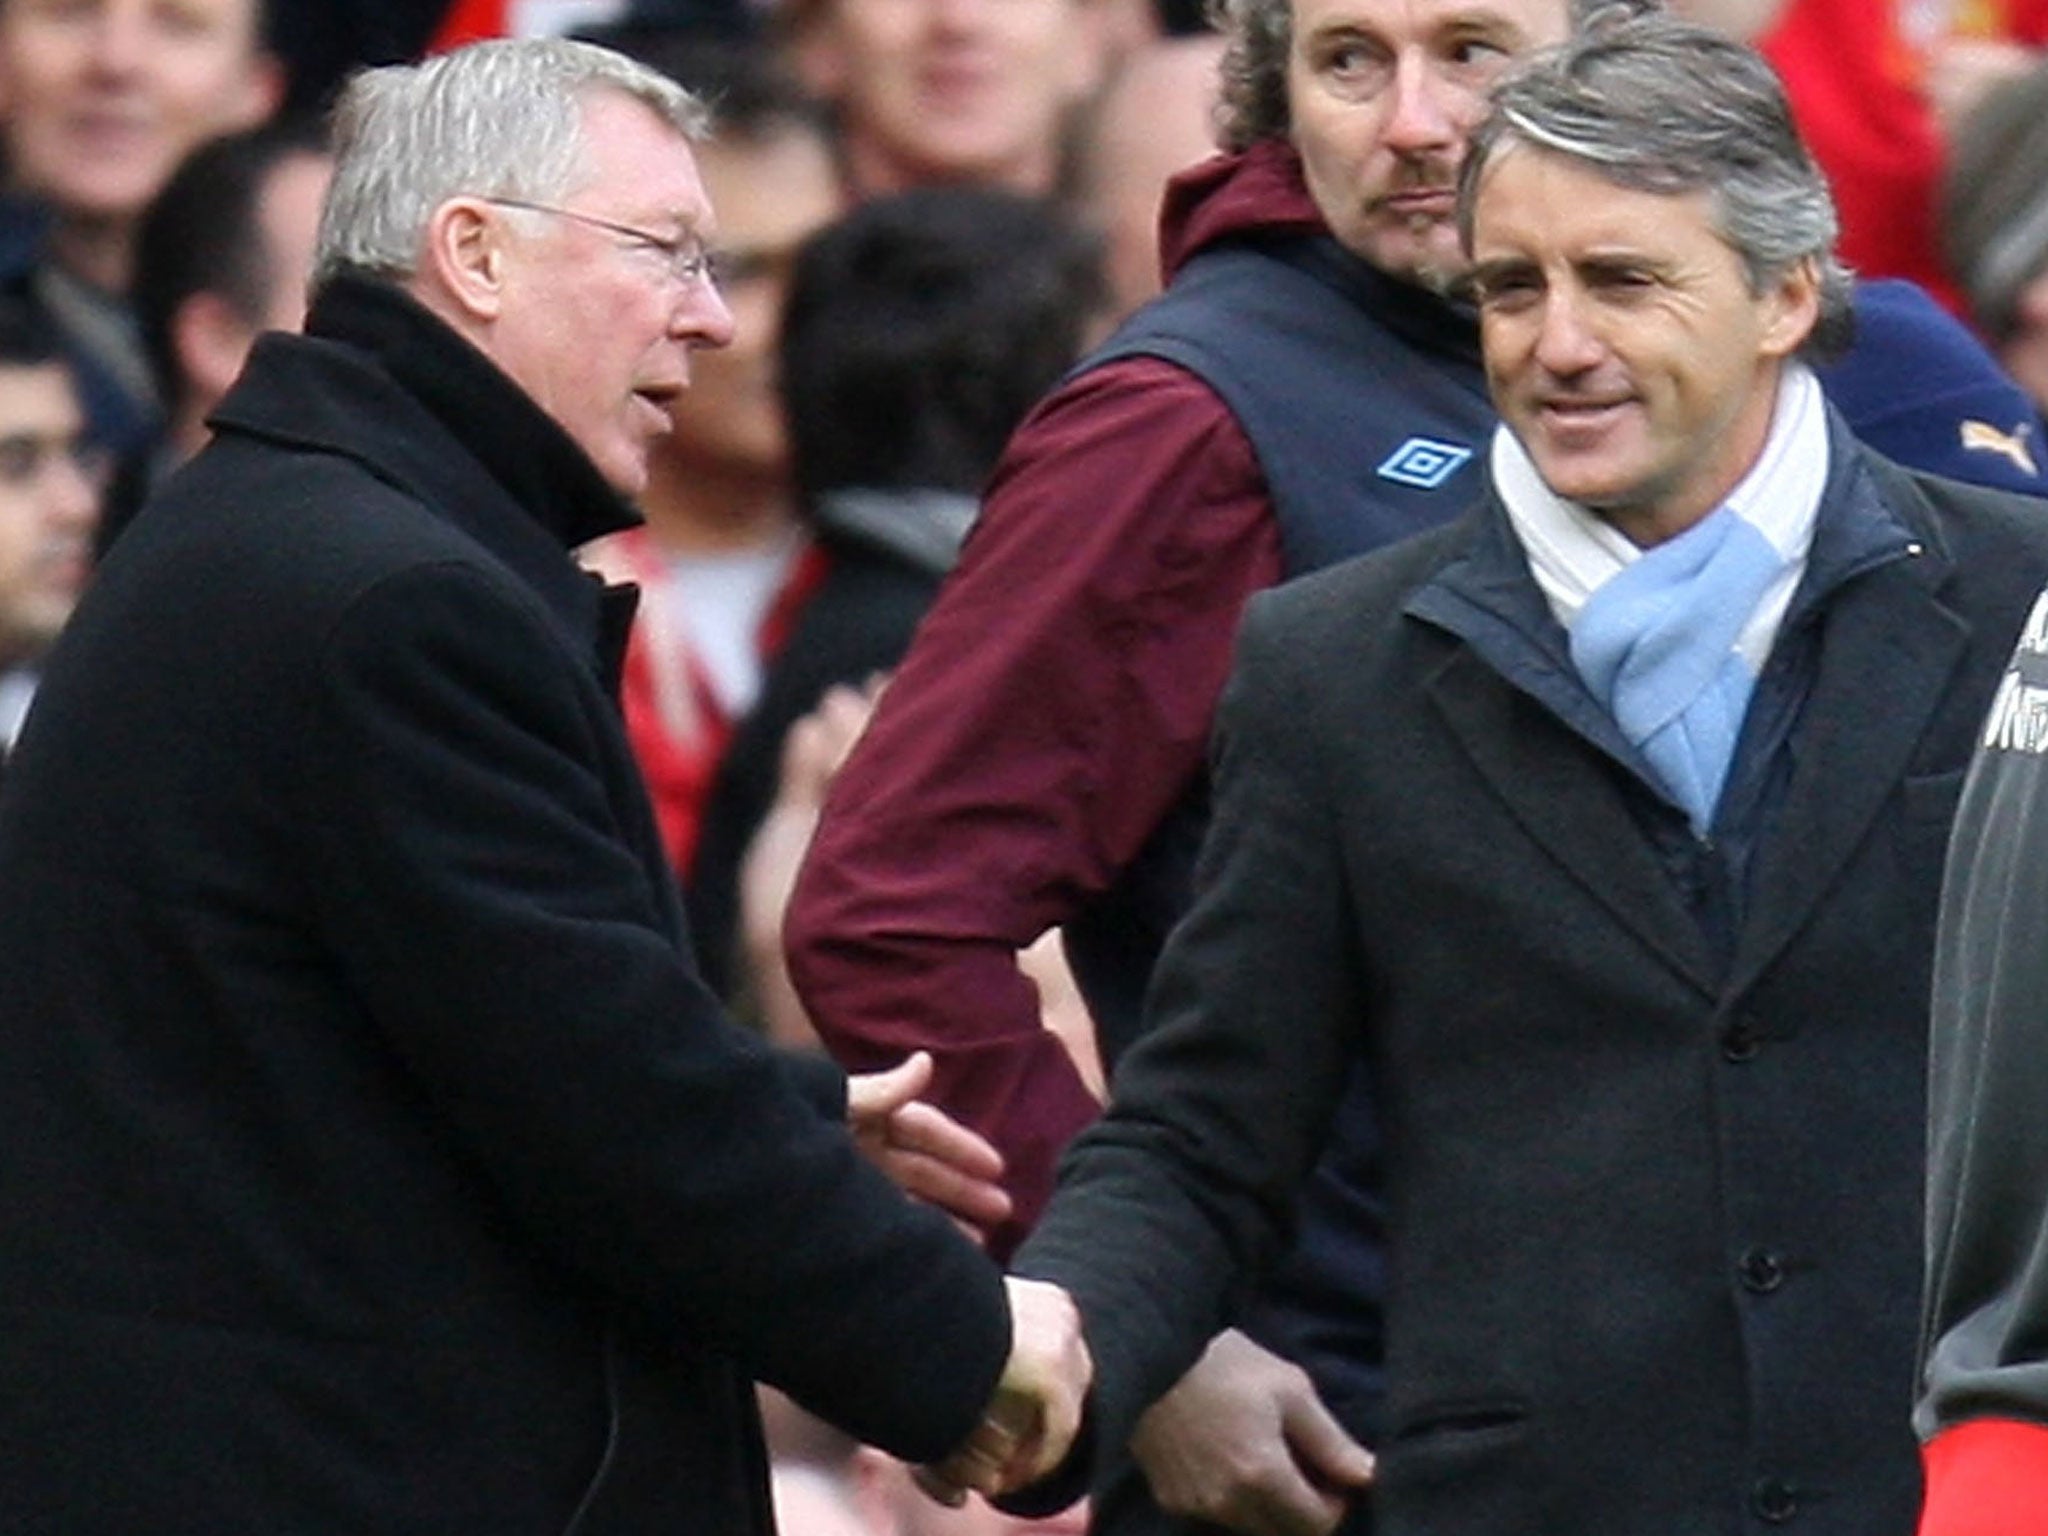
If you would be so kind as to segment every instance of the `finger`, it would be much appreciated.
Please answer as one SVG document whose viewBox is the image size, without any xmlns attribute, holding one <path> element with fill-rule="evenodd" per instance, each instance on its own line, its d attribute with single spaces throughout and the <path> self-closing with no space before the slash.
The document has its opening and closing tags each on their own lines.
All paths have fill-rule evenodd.
<svg viewBox="0 0 2048 1536">
<path fill-rule="evenodd" d="M 913 1465 L 910 1470 L 913 1483 L 924 1495 L 949 1508 L 959 1508 L 965 1504 L 968 1489 L 949 1480 L 939 1469 L 922 1465 Z"/>
<path fill-rule="evenodd" d="M 1341 1494 L 1313 1486 L 1290 1461 L 1265 1467 L 1257 1475 L 1230 1490 L 1223 1512 L 1217 1517 L 1221 1523 L 1248 1536 L 1331 1536 L 1344 1516 L 1348 1500 Z"/>
<path fill-rule="evenodd" d="M 886 1117 L 914 1099 L 929 1083 L 932 1065 L 929 1053 L 919 1050 L 894 1067 L 879 1072 L 855 1074 L 848 1079 L 848 1118 L 857 1122 Z"/>
<path fill-rule="evenodd" d="M 1056 1390 L 1037 1398 L 1021 1398 L 992 1406 L 992 1416 L 1005 1416 L 1010 1424 L 1014 1442 L 1006 1491 L 1040 1480 L 1055 1471 L 1068 1456 L 1079 1428 L 1079 1396 L 1068 1392 Z"/>
<path fill-rule="evenodd" d="M 993 1496 L 1021 1483 L 1011 1472 L 1018 1447 L 1017 1435 L 996 1421 L 992 1404 L 990 1413 L 977 1427 L 964 1444 L 932 1469 L 939 1481 L 962 1490 L 970 1490 Z"/>
<path fill-rule="evenodd" d="M 1347 1490 L 1369 1486 L 1375 1472 L 1375 1460 L 1371 1452 L 1352 1437 L 1311 1391 L 1289 1400 L 1283 1410 L 1283 1429 L 1294 1457 L 1309 1478 L 1326 1489 Z"/>
<path fill-rule="evenodd" d="M 1004 1160 L 992 1143 L 936 1106 L 915 1099 L 891 1114 L 889 1127 L 891 1144 L 907 1151 L 926 1154 L 971 1176 L 991 1180 L 1001 1177 Z"/>
<path fill-rule="evenodd" d="M 946 1213 L 984 1228 L 1006 1220 L 1014 1209 L 1012 1200 L 999 1184 L 971 1176 L 929 1157 L 888 1147 L 877 1155 L 887 1177 L 907 1194 Z"/>
<path fill-rule="evenodd" d="M 1030 1447 L 1031 1458 L 1028 1482 L 1047 1477 L 1061 1466 L 1072 1450 L 1078 1431 L 1080 1418 L 1078 1401 L 1062 1398 L 1048 1404 L 1041 1431 Z"/>
</svg>

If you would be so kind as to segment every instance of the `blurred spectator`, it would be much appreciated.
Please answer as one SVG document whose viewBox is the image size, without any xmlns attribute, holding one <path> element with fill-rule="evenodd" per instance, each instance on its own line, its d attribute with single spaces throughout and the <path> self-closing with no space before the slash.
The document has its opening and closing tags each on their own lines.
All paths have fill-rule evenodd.
<svg viewBox="0 0 2048 1536">
<path fill-rule="evenodd" d="M 34 307 L 16 298 L 0 298 L 0 777 L 33 695 L 41 659 L 68 619 L 86 581 L 103 454 L 85 440 L 82 408 L 58 336 Z"/>
<path fill-rule="evenodd" d="M 2005 367 L 2044 410 L 2048 410 L 2048 65 L 1994 90 L 1960 126 L 1946 183 L 1943 210 L 1947 253 L 1969 302 L 1971 316 Z M 2043 458 L 2039 434 L 2021 447 L 2038 461 Z"/>
<path fill-rule="evenodd" d="M 1171 175 L 1217 152 L 1218 67 L 1225 44 L 1218 33 L 1163 37 L 1137 48 L 1122 61 L 1092 111 L 1080 143 L 1079 192 L 1085 215 L 1106 239 L 1106 263 L 1115 313 L 1123 316 L 1162 290 L 1158 213 L 1166 181 Z"/>
<path fill-rule="evenodd" d="M 1062 187 L 1073 116 L 1104 78 L 1110 0 L 786 0 L 782 13 L 793 61 L 810 89 L 834 106 L 847 183 L 861 197 L 931 184 L 974 184 L 1044 195 Z"/>
<path fill-rule="evenodd" d="M 198 450 L 209 437 L 204 418 L 239 373 L 254 338 L 263 331 L 297 332 L 303 323 L 321 206 L 333 167 L 321 133 L 309 124 L 291 123 L 259 128 L 215 141 L 194 152 L 151 206 L 141 227 L 134 301 L 143 341 L 167 415 L 167 445 L 180 459 Z"/>
<path fill-rule="evenodd" d="M 198 451 L 210 435 L 205 418 L 239 373 L 256 336 L 267 330 L 298 332 L 303 321 L 320 209 L 332 168 L 322 134 L 308 122 L 287 121 L 227 136 L 196 148 L 149 207 L 139 230 L 137 272 L 131 301 L 165 419 L 164 433 L 152 453 L 130 457 L 110 495 L 100 531 L 100 548 L 108 546 L 163 474 Z"/>
<path fill-rule="evenodd" d="M 672 38 L 645 37 L 641 60 L 677 79 L 713 105 L 717 136 L 698 146 L 697 166 L 718 214 L 718 281 L 735 323 L 731 346 L 694 356 L 688 404 L 654 454 L 641 504 L 646 524 L 591 546 L 585 558 L 613 579 L 636 581 L 643 593 L 627 657 L 622 699 L 634 748 L 647 778 L 671 860 L 686 882 L 693 867 L 702 810 L 732 731 L 758 697 L 764 667 L 821 571 L 796 517 L 782 407 L 776 392 L 774 349 L 790 264 L 801 242 L 836 216 L 842 201 L 825 122 L 813 104 L 755 53 Z"/>
<path fill-rule="evenodd" d="M 448 0 L 269 0 L 271 41 L 287 72 L 287 93 L 282 110 L 295 115 L 311 115 L 325 110 L 341 82 L 358 67 L 412 61 L 425 51 L 437 28 L 446 25 L 455 6 Z"/>
<path fill-rule="evenodd" d="M 933 188 L 876 199 L 806 244 L 792 274 L 779 351 L 795 485 L 824 566 L 717 777 L 691 882 L 691 917 L 706 975 L 729 989 L 738 862 L 773 796 L 784 734 L 835 684 L 858 683 L 899 660 L 977 512 L 977 496 L 1014 426 L 1080 355 L 1101 315 L 1105 297 L 1098 243 L 1044 202 L 993 190 Z"/>
<path fill-rule="evenodd" d="M 2048 0 L 1957 0 L 1948 14 L 1948 29 L 1930 64 L 1927 83 L 1929 94 L 1945 135 L 1952 139 L 1962 122 L 1982 99 L 1998 86 L 2025 74 L 2048 55 Z"/>
<path fill-rule="evenodd" d="M 264 47 L 262 0 L 5 0 L 0 5 L 0 124 L 16 188 L 26 200 L 0 212 L 0 285 L 31 292 L 55 318 L 76 361 L 80 388 L 94 434 L 119 453 L 141 446 L 154 428 L 158 408 L 126 296 L 134 277 L 136 231 L 144 211 L 191 148 L 214 135 L 254 125 L 269 115 L 283 93 L 282 69 Z"/>
<path fill-rule="evenodd" d="M 1785 84 L 1803 138 L 1830 180 L 1842 226 L 1837 251 L 1863 277 L 1905 277 L 1925 287 L 1956 314 L 1965 304 L 1942 254 L 1937 205 L 1949 134 L 1983 92 L 2025 70 L 2048 41 L 2048 0 L 1673 0 L 1672 10 L 1756 44 Z"/>
</svg>

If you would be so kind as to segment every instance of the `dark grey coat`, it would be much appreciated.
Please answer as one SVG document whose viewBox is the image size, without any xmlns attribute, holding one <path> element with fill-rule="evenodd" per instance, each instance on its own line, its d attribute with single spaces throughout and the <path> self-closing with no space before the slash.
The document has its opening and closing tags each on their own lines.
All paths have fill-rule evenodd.
<svg viewBox="0 0 2048 1536">
<path fill-rule="evenodd" d="M 1003 1361 L 1008 1325 L 997 1273 L 937 1215 L 911 1206 L 857 1156 L 836 1120 L 842 1104 L 725 1022 L 691 970 L 678 907 L 610 691 L 626 613 L 562 548 L 618 524 L 625 510 L 566 436 L 486 361 L 393 288 L 342 281 L 315 307 L 309 339 L 267 338 L 218 417 L 219 439 L 126 533 L 51 660 L 0 817 L 0 1532 L 490 1534 L 759 1533 L 768 1523 L 752 1377 L 910 1458 L 943 1454 L 969 1430 Z"/>
<path fill-rule="evenodd" d="M 1388 1393 L 1374 1512 L 1379 1536 L 1721 1536 L 1785 1521 L 1832 1536 L 1911 1532 L 1919 1484 L 1911 1431 L 1929 957 L 1945 835 L 1979 718 L 2048 558 L 2048 522 L 2039 503 L 1911 476 L 1849 449 L 1828 495 L 1876 493 L 1903 525 L 1890 557 L 1846 579 L 1819 609 L 1811 685 L 1787 743 L 1790 778 L 1758 837 L 1742 923 L 1721 955 L 1646 828 L 1677 815 L 1636 775 L 1497 670 L 1416 596 L 1500 529 L 1498 509 L 1254 599 L 1219 722 L 1216 812 L 1193 911 L 1170 943 L 1149 1004 L 1154 1027 L 1118 1068 L 1111 1114 L 1071 1152 L 1056 1201 L 1017 1265 L 1077 1291 L 1101 1373 L 1097 1422 L 1113 1437 L 1190 1362 L 1223 1314 L 1232 1273 L 1266 1251 L 1297 1181 L 1327 1135 L 1348 1061 L 1363 1055 L 1384 1142 L 1390 1273 L 1385 1309 Z"/>
</svg>

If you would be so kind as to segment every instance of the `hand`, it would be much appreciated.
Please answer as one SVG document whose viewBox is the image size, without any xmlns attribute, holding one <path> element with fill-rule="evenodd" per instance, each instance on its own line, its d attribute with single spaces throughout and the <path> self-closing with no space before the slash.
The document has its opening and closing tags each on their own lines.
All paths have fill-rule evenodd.
<svg viewBox="0 0 2048 1536">
<path fill-rule="evenodd" d="M 1248 1536 L 1328 1536 L 1345 1512 L 1351 1492 L 1369 1485 L 1375 1468 L 1371 1454 L 1351 1438 L 1324 1407 L 1304 1371 L 1231 1329 L 1213 1339 L 1201 1360 L 1143 1416 L 1131 1441 L 1131 1451 L 1146 1475 L 1156 1500 L 1167 1512 L 1220 1525 Z"/>
<path fill-rule="evenodd" d="M 780 800 L 816 809 L 822 805 L 829 782 L 843 764 L 867 726 L 887 681 L 886 674 L 874 674 L 859 688 L 843 684 L 830 687 L 811 711 L 795 722 L 784 739 L 777 795 Z"/>
<path fill-rule="evenodd" d="M 930 1083 L 933 1068 L 929 1054 L 920 1050 L 887 1072 L 851 1075 L 848 1080 L 847 1124 L 859 1149 L 902 1189 L 974 1229 L 990 1227 L 1009 1217 L 1012 1201 L 997 1181 L 1003 1170 L 1002 1157 L 990 1143 L 934 1106 L 916 1099 Z"/>
<path fill-rule="evenodd" d="M 1076 1438 L 1093 1371 L 1076 1306 L 1066 1291 L 1049 1283 L 1005 1277 L 1012 1317 L 1012 1351 L 982 1422 L 963 1447 L 934 1468 L 919 1469 L 918 1484 L 928 1494 L 948 1504 L 959 1505 L 968 1489 L 993 1498 L 1048 1476 L 1066 1459 Z"/>
</svg>

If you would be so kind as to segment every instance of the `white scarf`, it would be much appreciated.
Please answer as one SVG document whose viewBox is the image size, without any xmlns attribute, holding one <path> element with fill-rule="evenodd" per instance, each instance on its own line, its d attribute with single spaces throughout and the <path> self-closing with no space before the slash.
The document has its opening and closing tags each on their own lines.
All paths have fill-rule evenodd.
<svg viewBox="0 0 2048 1536">
<path fill-rule="evenodd" d="M 1551 492 L 1519 442 L 1502 426 L 1495 434 L 1491 454 L 1493 479 L 1536 580 L 1561 624 L 1574 636 L 1574 658 L 1592 687 L 1703 832 L 1709 827 L 1753 681 L 1767 656 L 1804 569 L 1830 461 L 1826 414 L 1818 382 L 1804 365 L 1791 364 L 1781 376 L 1769 435 L 1756 463 L 1717 511 L 1742 524 L 1722 561 L 1689 559 L 1686 545 L 1716 539 L 1706 520 L 1657 549 L 1665 551 L 1601 605 L 1598 632 L 1576 633 L 1592 598 L 1646 555 L 1604 518 Z M 1725 611 L 1731 600 L 1747 605 L 1746 614 Z"/>
</svg>

